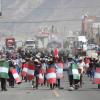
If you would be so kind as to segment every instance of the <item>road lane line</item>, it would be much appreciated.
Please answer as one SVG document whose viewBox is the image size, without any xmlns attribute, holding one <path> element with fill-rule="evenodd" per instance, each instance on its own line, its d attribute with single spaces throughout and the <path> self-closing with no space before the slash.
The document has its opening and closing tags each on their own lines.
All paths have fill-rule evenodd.
<svg viewBox="0 0 100 100">
<path fill-rule="evenodd" d="M 55 90 L 53 90 L 53 92 L 57 98 L 58 97 L 60 96 L 58 92 Z"/>
</svg>

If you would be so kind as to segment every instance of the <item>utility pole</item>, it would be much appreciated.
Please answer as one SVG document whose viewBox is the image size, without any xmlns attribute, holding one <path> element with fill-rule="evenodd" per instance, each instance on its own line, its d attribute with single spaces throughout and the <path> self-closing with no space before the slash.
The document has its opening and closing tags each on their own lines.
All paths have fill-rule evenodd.
<svg viewBox="0 0 100 100">
<path fill-rule="evenodd" d="M 0 16 L 2 16 L 2 0 L 0 0 Z"/>
<path fill-rule="evenodd" d="M 100 47 L 100 26 L 98 24 L 98 44 Z"/>
<path fill-rule="evenodd" d="M 51 30 L 51 31 L 54 35 L 54 25 L 52 25 Z"/>
</svg>

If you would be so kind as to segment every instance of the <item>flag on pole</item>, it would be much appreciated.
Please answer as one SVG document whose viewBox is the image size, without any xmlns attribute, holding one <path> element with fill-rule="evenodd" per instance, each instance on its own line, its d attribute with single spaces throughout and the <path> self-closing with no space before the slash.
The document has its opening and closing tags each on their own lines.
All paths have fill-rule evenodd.
<svg viewBox="0 0 100 100">
<path fill-rule="evenodd" d="M 40 70 L 38 77 L 39 76 L 38 82 L 39 84 L 43 84 L 44 82 L 44 76 Z"/>
<path fill-rule="evenodd" d="M 72 63 L 72 69 L 73 79 L 81 80 L 80 79 L 80 75 L 78 71 L 78 68 L 76 63 Z"/>
<path fill-rule="evenodd" d="M 63 63 L 59 63 L 57 64 L 56 65 L 56 75 L 57 79 L 62 78 L 63 78 L 63 65 L 64 67 Z"/>
<path fill-rule="evenodd" d="M 28 80 L 32 80 L 34 78 L 35 66 L 31 65 L 28 65 L 28 69 L 27 73 L 28 77 Z"/>
<path fill-rule="evenodd" d="M 95 77 L 94 75 L 94 80 L 95 84 L 100 84 L 100 68 L 96 68 Z"/>
<path fill-rule="evenodd" d="M 26 62 L 23 66 L 22 75 L 24 78 L 27 74 L 28 70 L 28 64 Z"/>
<path fill-rule="evenodd" d="M 5 79 L 9 78 L 8 74 L 9 68 L 9 63 L 7 61 L 3 60 L 1 60 L 0 63 L 0 78 L 7 78 Z"/>
<path fill-rule="evenodd" d="M 55 84 L 56 82 L 56 69 L 54 68 L 48 68 L 47 70 L 46 79 L 47 77 L 47 82 L 50 84 Z"/>
<path fill-rule="evenodd" d="M 12 74 L 17 84 L 20 84 L 21 83 L 21 79 L 19 75 L 18 74 L 18 73 L 14 67 L 13 69 L 11 69 Z"/>
</svg>

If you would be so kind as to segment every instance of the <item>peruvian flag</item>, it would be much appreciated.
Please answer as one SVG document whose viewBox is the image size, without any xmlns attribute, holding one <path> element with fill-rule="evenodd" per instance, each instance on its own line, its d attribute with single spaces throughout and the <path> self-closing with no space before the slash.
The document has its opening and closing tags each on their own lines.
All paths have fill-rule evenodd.
<svg viewBox="0 0 100 100">
<path fill-rule="evenodd" d="M 56 82 L 56 69 L 54 68 L 48 68 L 47 71 L 47 76 L 46 74 L 47 82 L 50 84 L 55 84 Z"/>
<path fill-rule="evenodd" d="M 25 63 L 23 66 L 22 75 L 24 78 L 27 74 L 28 70 L 28 63 Z"/>
<path fill-rule="evenodd" d="M 100 84 L 100 68 L 96 68 L 96 70 L 94 80 L 96 84 Z"/>
<path fill-rule="evenodd" d="M 59 78 L 63 78 L 63 67 L 64 67 L 63 63 L 59 63 L 57 64 L 56 65 L 56 76 L 59 80 Z"/>
<path fill-rule="evenodd" d="M 28 67 L 27 76 L 28 74 L 28 79 L 31 80 L 35 77 L 34 76 L 35 66 L 31 65 L 29 65 Z"/>
<path fill-rule="evenodd" d="M 39 78 L 38 83 L 41 84 L 45 83 L 44 82 L 44 73 L 43 75 L 42 70 L 40 70 L 39 75 L 38 74 Z"/>
<path fill-rule="evenodd" d="M 20 76 L 18 74 L 15 68 L 11 69 L 12 74 L 16 82 L 16 84 L 20 84 L 21 82 Z"/>
</svg>

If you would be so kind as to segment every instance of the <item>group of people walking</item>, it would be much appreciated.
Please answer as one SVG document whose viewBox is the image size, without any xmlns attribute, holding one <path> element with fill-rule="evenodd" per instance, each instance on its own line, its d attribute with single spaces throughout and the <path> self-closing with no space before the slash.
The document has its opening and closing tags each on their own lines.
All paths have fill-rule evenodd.
<svg viewBox="0 0 100 100">
<path fill-rule="evenodd" d="M 22 81 L 28 82 L 26 81 L 32 82 L 32 88 L 34 88 L 38 89 L 39 85 L 43 86 L 44 85 L 48 86 L 51 89 L 57 88 L 61 89 L 65 88 L 61 86 L 61 79 L 64 79 L 64 73 L 63 75 L 64 67 L 67 71 L 67 73 L 66 78 L 68 75 L 69 85 L 69 90 L 71 90 L 71 91 L 82 87 L 82 83 L 83 76 L 84 74 L 91 78 L 91 79 L 94 83 L 94 79 L 95 71 L 97 66 L 100 67 L 100 63 L 99 59 L 94 59 L 87 57 L 85 57 L 73 58 L 72 54 L 67 57 L 66 63 L 64 63 L 62 56 L 60 56 L 57 52 L 55 53 L 54 51 L 54 54 L 50 53 L 47 55 L 37 52 L 34 56 L 32 55 L 24 55 L 24 57 L 21 56 L 20 53 L 15 56 L 13 56 L 9 58 L 5 57 L 3 60 L 1 56 L 0 65 L 0 71 L 1 89 L 3 91 L 7 91 L 6 85 L 6 81 L 10 82 L 9 83 L 9 87 L 10 85 L 12 89 L 13 88 L 15 83 L 19 84 L 24 82 Z"/>
</svg>

